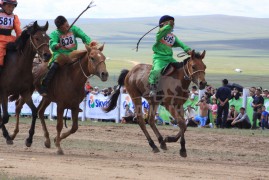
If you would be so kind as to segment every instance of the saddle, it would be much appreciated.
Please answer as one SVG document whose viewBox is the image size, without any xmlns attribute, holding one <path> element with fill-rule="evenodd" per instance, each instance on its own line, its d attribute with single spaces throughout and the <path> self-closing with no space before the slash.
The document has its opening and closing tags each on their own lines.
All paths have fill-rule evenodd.
<svg viewBox="0 0 269 180">
<path fill-rule="evenodd" d="M 163 76 L 168 76 L 172 74 L 176 69 L 179 69 L 183 67 L 183 62 L 172 62 L 174 63 L 169 63 L 167 66 L 162 69 L 161 74 Z"/>
</svg>

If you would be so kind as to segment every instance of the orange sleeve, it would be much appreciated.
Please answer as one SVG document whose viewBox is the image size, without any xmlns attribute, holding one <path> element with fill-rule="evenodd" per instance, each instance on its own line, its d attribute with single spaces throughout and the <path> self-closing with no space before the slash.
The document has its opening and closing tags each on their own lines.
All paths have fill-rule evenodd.
<svg viewBox="0 0 269 180">
<path fill-rule="evenodd" d="M 17 15 L 15 15 L 14 18 L 14 29 L 16 33 L 16 37 L 19 37 L 20 36 L 22 32 L 21 25 L 20 21 Z"/>
</svg>

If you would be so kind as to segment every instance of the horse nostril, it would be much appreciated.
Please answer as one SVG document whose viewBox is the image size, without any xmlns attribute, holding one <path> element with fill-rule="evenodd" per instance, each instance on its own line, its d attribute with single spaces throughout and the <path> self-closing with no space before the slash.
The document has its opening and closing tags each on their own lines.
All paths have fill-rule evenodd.
<svg viewBox="0 0 269 180">
<path fill-rule="evenodd" d="M 108 73 L 106 72 L 102 72 L 101 75 L 101 77 L 107 77 L 108 75 Z"/>
</svg>

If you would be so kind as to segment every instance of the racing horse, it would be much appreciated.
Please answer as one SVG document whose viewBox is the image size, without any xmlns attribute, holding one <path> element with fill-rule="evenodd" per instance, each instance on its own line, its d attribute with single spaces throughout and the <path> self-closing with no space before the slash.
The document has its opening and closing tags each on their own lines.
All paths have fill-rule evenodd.
<svg viewBox="0 0 269 180">
<path fill-rule="evenodd" d="M 43 97 L 38 107 L 38 115 L 41 121 L 42 127 L 44 132 L 45 140 L 44 144 L 46 148 L 51 148 L 51 144 L 48 131 L 46 126 L 44 114 L 45 110 L 51 102 L 55 102 L 57 105 L 57 126 L 56 124 L 57 134 L 54 141 L 57 148 L 57 154 L 62 155 L 64 153 L 60 145 L 61 140 L 65 139 L 70 135 L 76 132 L 78 128 L 78 121 L 79 105 L 85 97 L 85 90 L 84 88 L 86 80 L 91 76 L 94 75 L 98 76 L 102 81 L 107 81 L 108 75 L 105 62 L 106 58 L 102 52 L 104 48 L 104 44 L 98 48 L 97 46 L 86 46 L 86 50 L 78 51 L 74 51 L 68 56 L 64 55 L 60 55 L 57 60 L 61 66 L 55 75 L 53 79 L 48 87 L 48 94 Z M 36 64 L 33 68 L 34 82 L 34 86 L 38 91 L 41 87 L 40 82 L 47 70 L 47 63 L 42 63 Z M 65 109 L 71 109 L 72 117 L 72 125 L 71 129 L 64 133 L 61 133 L 63 126 L 63 115 Z M 16 113 L 20 112 L 22 108 L 25 100 L 20 98 L 16 103 Z"/>
<path fill-rule="evenodd" d="M 51 53 L 49 47 L 49 38 L 46 32 L 49 26 L 48 21 L 45 26 L 39 26 L 36 20 L 35 22 L 25 27 L 20 37 L 14 42 L 7 45 L 7 53 L 4 60 L 4 68 L 0 76 L 0 96 L 2 105 L 3 113 L 3 117 L 0 126 L 2 130 L 4 138 L 6 139 L 7 144 L 13 144 L 13 140 L 15 137 L 16 131 L 11 137 L 9 134 L 5 126 L 5 124 L 9 122 L 8 105 L 8 99 L 9 95 L 19 96 L 20 95 L 31 109 L 32 113 L 32 121 L 31 128 L 29 131 L 29 136 L 26 140 L 26 146 L 31 146 L 34 133 L 35 124 L 37 116 L 37 109 L 34 104 L 31 97 L 32 93 L 34 89 L 33 85 L 32 64 L 36 54 L 46 61 L 50 59 Z"/>
<path fill-rule="evenodd" d="M 187 157 L 187 152 L 185 146 L 185 140 L 184 135 L 186 128 L 186 124 L 183 115 L 183 105 L 188 98 L 189 91 L 188 89 L 191 81 L 197 85 L 200 89 L 204 89 L 207 83 L 205 79 L 205 72 L 206 66 L 203 62 L 205 55 L 205 51 L 201 54 L 197 53 L 193 50 L 190 56 L 182 62 L 173 63 L 168 65 L 162 73 L 163 74 L 159 79 L 157 95 L 154 97 L 149 97 L 149 93 L 150 91 L 148 81 L 149 73 L 152 67 L 151 65 L 145 64 L 139 64 L 135 66 L 130 70 L 123 70 L 120 75 L 118 81 L 118 88 L 110 98 L 108 105 L 104 110 L 104 111 L 108 112 L 114 109 L 117 105 L 117 100 L 120 94 L 120 88 L 124 85 L 134 104 L 136 117 L 140 127 L 147 138 L 149 144 L 154 152 L 159 152 L 159 150 L 150 136 L 147 130 L 143 119 L 142 106 L 142 97 L 144 97 L 148 102 L 150 106 L 149 113 L 149 119 L 148 121 L 159 141 L 161 149 L 167 150 L 166 142 L 177 142 L 181 136 L 180 142 L 181 146 L 180 153 L 181 157 Z M 155 125 L 154 118 L 160 104 L 165 106 L 170 112 L 177 122 L 180 129 L 176 136 L 169 136 L 164 139 Z"/>
</svg>

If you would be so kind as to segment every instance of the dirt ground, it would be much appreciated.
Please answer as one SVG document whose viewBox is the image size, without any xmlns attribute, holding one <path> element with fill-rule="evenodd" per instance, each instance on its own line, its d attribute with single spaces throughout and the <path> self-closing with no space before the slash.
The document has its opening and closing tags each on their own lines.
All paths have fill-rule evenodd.
<svg viewBox="0 0 269 180">
<path fill-rule="evenodd" d="M 20 132 L 13 145 L 6 145 L 4 138 L 0 138 L 0 179 L 6 178 L 11 179 L 70 179 L 74 180 L 83 179 L 258 179 L 269 179 L 268 164 L 269 166 L 269 131 L 235 130 L 207 129 L 188 129 L 186 133 L 186 145 L 188 156 L 186 159 L 179 156 L 179 143 L 173 143 L 167 144 L 169 150 L 153 154 L 143 134 L 138 125 L 115 125 L 111 123 L 91 123 L 80 125 L 79 130 L 73 135 L 62 141 L 62 145 L 65 155 L 57 155 L 55 147 L 53 143 L 51 149 L 46 149 L 43 144 L 44 139 L 42 129 L 40 123 L 37 123 L 36 133 L 34 138 L 34 142 L 31 148 L 26 148 L 24 142 L 27 136 L 29 125 L 25 123 L 20 126 Z M 178 127 L 166 126 L 159 126 L 160 131 L 165 136 L 170 135 L 174 135 L 178 132 Z M 48 123 L 51 140 L 55 137 L 56 132 L 55 123 Z M 148 128 L 157 146 L 159 146 L 155 136 L 148 125 Z M 11 131 L 15 124 L 11 122 L 7 127 Z"/>
</svg>

